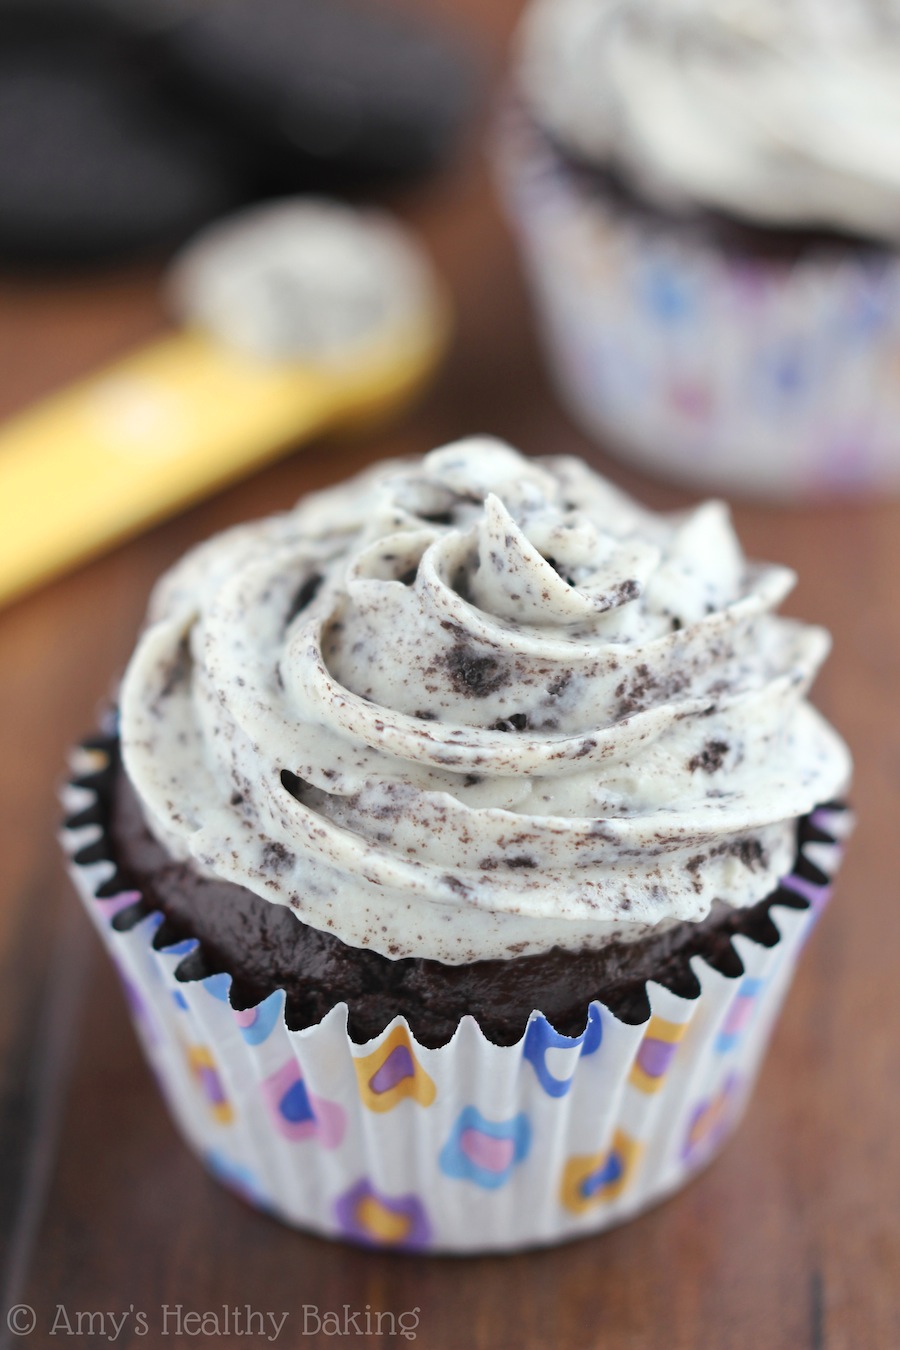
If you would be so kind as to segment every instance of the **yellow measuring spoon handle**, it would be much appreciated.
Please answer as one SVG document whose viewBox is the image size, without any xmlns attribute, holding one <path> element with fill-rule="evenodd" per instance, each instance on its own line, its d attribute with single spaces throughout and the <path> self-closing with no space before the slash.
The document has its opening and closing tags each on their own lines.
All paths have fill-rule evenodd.
<svg viewBox="0 0 900 1350">
<path fill-rule="evenodd" d="M 444 342 L 440 324 L 399 337 L 344 368 L 264 363 L 223 345 L 199 331 L 182 331 L 145 347 L 104 372 L 69 387 L 0 427 L 0 603 L 260 465 L 289 445 L 308 438 L 331 424 L 401 400 L 429 373 Z"/>
</svg>

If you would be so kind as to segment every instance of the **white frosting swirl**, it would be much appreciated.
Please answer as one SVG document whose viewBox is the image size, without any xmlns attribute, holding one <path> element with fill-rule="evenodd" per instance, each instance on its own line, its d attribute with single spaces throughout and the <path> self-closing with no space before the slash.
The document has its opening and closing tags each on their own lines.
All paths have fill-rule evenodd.
<svg viewBox="0 0 900 1350">
<path fill-rule="evenodd" d="M 716 901 L 744 907 L 764 897 L 793 863 L 796 818 L 843 788 L 850 772 L 846 748 L 803 697 L 828 647 L 828 634 L 771 613 L 794 582 L 787 569 L 745 563 L 721 503 L 669 518 L 647 513 L 575 459 L 526 460 L 499 442 L 474 438 L 434 452 L 420 462 L 379 464 L 342 487 L 308 497 L 292 512 L 231 530 L 193 551 L 160 582 L 121 693 L 121 733 L 125 763 L 154 832 L 176 856 L 294 909 L 302 919 L 355 945 L 454 962 L 633 939 L 655 926 L 703 918 Z"/>
<path fill-rule="evenodd" d="M 522 33 L 520 80 L 537 118 L 564 146 L 590 161 L 618 167 L 650 200 L 676 210 L 707 206 L 764 225 L 832 228 L 895 241 L 900 237 L 900 0 L 536 0 L 528 13 Z"/>
</svg>

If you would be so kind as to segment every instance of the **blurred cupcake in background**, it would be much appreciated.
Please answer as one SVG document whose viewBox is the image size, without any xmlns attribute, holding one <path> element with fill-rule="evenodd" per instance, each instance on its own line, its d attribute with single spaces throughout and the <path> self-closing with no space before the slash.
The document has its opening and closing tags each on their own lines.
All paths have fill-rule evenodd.
<svg viewBox="0 0 900 1350">
<path fill-rule="evenodd" d="M 820 497 L 895 488 L 900 484 L 900 53 L 900 4 L 851 0 L 535 0 L 526 13 L 516 50 L 513 97 L 500 122 L 498 156 L 502 188 L 521 243 L 544 342 L 562 397 L 576 419 L 608 447 L 643 467 L 689 483 L 770 497 Z"/>
</svg>

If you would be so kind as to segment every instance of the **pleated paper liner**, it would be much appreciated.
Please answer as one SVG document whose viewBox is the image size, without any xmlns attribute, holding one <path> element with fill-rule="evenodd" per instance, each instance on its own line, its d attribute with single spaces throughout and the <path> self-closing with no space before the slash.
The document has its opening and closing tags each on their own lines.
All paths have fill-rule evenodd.
<svg viewBox="0 0 900 1350">
<path fill-rule="evenodd" d="M 721 489 L 771 497 L 814 498 L 900 488 L 900 379 L 900 255 L 844 244 L 810 249 L 792 262 L 717 244 L 701 226 L 673 228 L 620 200 L 573 169 L 515 103 L 510 103 L 498 121 L 496 157 L 500 188 L 519 241 L 538 318 L 538 330 L 560 394 L 575 419 L 609 448 L 640 466 L 702 489 Z"/>
<path fill-rule="evenodd" d="M 412 1251 L 470 1253 L 555 1243 L 604 1229 L 631 1217 L 679 1187 L 714 1155 L 740 1117 L 798 954 L 827 897 L 849 817 L 841 809 L 819 809 L 812 818 L 819 840 L 802 846 L 803 865 L 781 883 L 793 901 L 770 910 L 780 938 L 769 948 L 738 935 L 733 941 L 743 972 L 730 977 L 693 958 L 700 993 L 688 999 L 650 982 L 650 1019 L 640 1026 L 623 1023 L 598 1002 L 591 1004 L 582 1036 L 561 1036 L 537 1010 L 517 1045 L 495 1047 L 468 1016 L 447 1045 L 434 1050 L 419 1045 L 402 1017 L 364 1046 L 348 1037 L 346 1004 L 337 1006 L 317 1025 L 295 1032 L 286 1027 L 282 990 L 248 1010 L 233 1009 L 227 973 L 185 982 L 174 972 L 197 944 L 193 939 L 157 950 L 153 941 L 163 918 L 157 911 L 140 916 L 139 893 L 118 888 L 105 824 L 110 745 L 99 739 L 75 752 L 64 799 L 68 817 L 63 839 L 75 885 L 119 972 L 143 1048 L 184 1136 L 214 1174 L 252 1203 L 301 1228 L 360 1244 Z"/>
</svg>

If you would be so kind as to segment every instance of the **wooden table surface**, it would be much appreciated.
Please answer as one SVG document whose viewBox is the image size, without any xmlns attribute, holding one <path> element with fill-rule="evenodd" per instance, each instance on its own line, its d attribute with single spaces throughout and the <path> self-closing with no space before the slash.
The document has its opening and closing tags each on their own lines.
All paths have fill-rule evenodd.
<svg viewBox="0 0 900 1350">
<path fill-rule="evenodd" d="M 117 1345 L 262 1345 L 261 1337 L 161 1337 L 164 1305 L 202 1311 L 235 1305 L 290 1315 L 279 1344 L 325 1346 L 337 1339 L 303 1334 L 302 1308 L 420 1310 L 416 1341 L 428 1350 L 553 1346 L 571 1350 L 896 1350 L 900 1341 L 900 1071 L 895 997 L 900 966 L 897 871 L 900 810 L 900 503 L 794 510 L 738 506 L 735 517 L 748 552 L 794 565 L 802 578 L 786 610 L 832 628 L 836 648 L 816 686 L 816 699 L 854 749 L 859 826 L 832 905 L 807 950 L 746 1120 L 720 1159 L 681 1195 L 618 1231 L 545 1253 L 460 1261 L 370 1254 L 295 1233 L 246 1208 L 209 1178 L 178 1139 L 138 1051 L 113 974 L 64 876 L 55 845 L 56 787 L 68 744 L 87 729 L 131 650 L 151 583 L 189 544 L 235 521 L 265 513 L 382 455 L 420 452 L 469 431 L 493 431 L 529 452 L 582 452 L 655 506 L 681 505 L 685 497 L 609 463 L 565 421 L 542 374 L 517 265 L 490 188 L 482 140 L 473 135 L 454 169 L 397 205 L 423 232 L 454 291 L 459 311 L 458 341 L 436 385 L 403 422 L 365 440 L 307 449 L 0 613 L 0 961 L 2 965 L 0 1183 L 5 1288 L 0 1343 L 9 1305 L 27 1302 L 38 1325 L 28 1344 L 50 1347 L 57 1312 L 132 1312 Z M 90 278 L 4 282 L 0 288 L 0 414 L 7 414 L 161 329 L 156 268 L 146 265 Z M 443 0 L 439 6 L 481 41 L 487 73 L 498 73 L 519 0 Z M 61 1343 L 107 1345 L 96 1331 Z M 358 1343 L 408 1345 L 402 1338 L 360 1337 Z M 134 1334 L 145 1311 L 150 1335 Z"/>
</svg>

